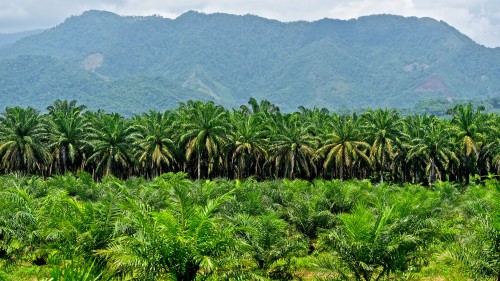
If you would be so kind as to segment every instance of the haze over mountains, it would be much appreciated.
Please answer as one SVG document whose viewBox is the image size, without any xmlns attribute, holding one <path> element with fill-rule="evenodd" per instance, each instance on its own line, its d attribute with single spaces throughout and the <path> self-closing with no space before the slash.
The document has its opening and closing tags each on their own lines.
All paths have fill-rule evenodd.
<svg viewBox="0 0 500 281">
<path fill-rule="evenodd" d="M 54 28 L 28 36 L 0 48 L 0 108 L 18 105 L 43 109 L 57 99 L 75 99 L 93 109 L 100 108 L 125 114 L 139 113 L 151 109 L 161 110 L 177 107 L 178 102 L 191 99 L 212 100 L 227 107 L 236 107 L 247 102 L 250 97 L 269 100 L 285 111 L 296 110 L 298 106 L 338 109 L 375 107 L 410 108 L 429 101 L 446 103 L 455 100 L 497 101 L 500 96 L 500 48 L 487 48 L 477 44 L 446 23 L 427 18 L 409 18 L 387 15 L 368 16 L 349 21 L 326 19 L 313 22 L 299 22 L 285 23 L 250 15 L 242 16 L 188 12 L 173 20 L 159 17 L 122 17 L 109 12 L 89 11 L 81 15 L 72 17 Z"/>
</svg>

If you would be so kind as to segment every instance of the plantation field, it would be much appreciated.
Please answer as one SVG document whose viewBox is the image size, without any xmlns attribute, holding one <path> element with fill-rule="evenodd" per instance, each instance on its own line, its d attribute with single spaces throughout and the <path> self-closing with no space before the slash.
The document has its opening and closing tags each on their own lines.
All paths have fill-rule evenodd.
<svg viewBox="0 0 500 281">
<path fill-rule="evenodd" d="M 44 178 L 11 174 L 0 177 L 0 280 L 497 280 L 500 272 L 500 183 L 494 176 L 471 182 L 468 187 L 438 180 L 428 186 L 408 184 L 373 183 L 368 180 L 278 180 L 258 181 L 251 178 L 244 180 L 190 180 L 186 173 L 167 173 L 149 180 L 140 177 L 123 180 L 107 175 L 97 183 L 89 173 L 79 172 L 76 176 L 71 173 Z"/>
</svg>

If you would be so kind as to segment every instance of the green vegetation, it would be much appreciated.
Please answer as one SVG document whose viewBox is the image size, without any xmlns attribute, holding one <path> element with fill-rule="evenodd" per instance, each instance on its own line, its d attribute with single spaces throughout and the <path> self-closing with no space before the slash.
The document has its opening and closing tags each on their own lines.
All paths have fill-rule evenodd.
<svg viewBox="0 0 500 281">
<path fill-rule="evenodd" d="M 162 111 L 175 108 L 178 102 L 193 100 L 212 101 L 228 108 L 244 103 L 251 97 L 269 100 L 286 112 L 291 112 L 301 105 L 308 107 L 320 106 L 333 110 L 345 109 L 354 110 L 383 107 L 404 109 L 412 112 L 445 115 L 447 109 L 470 101 L 476 105 L 485 105 L 487 112 L 499 110 L 500 81 L 497 67 L 500 63 L 500 48 L 487 48 L 477 44 L 445 23 L 427 18 L 409 18 L 387 15 L 369 16 L 347 21 L 326 19 L 313 22 L 283 23 L 250 15 L 242 16 L 188 12 L 173 20 L 156 17 L 121 17 L 110 12 L 89 11 L 79 16 L 71 17 L 57 26 L 0 48 L 0 108 L 19 106 L 31 106 L 39 110 L 47 106 L 46 102 L 58 99 L 78 100 L 94 110 L 101 109 L 130 116 L 152 110 Z"/>
<path fill-rule="evenodd" d="M 212 102 L 190 101 L 175 109 L 162 112 L 153 111 L 127 118 L 117 113 L 87 110 L 75 101 L 57 100 L 43 114 L 32 108 L 7 108 L 0 118 L 0 251 L 0 280 L 351 280 L 438 279 L 453 280 L 490 280 L 499 278 L 500 184 L 497 177 L 500 167 L 500 116 L 483 112 L 484 108 L 459 105 L 449 111 L 446 119 L 424 115 L 400 116 L 398 111 L 383 109 L 341 115 L 316 108 L 286 114 L 269 102 L 250 99 L 248 105 L 230 111 Z"/>
<path fill-rule="evenodd" d="M 341 115 L 323 110 L 302 108 L 296 113 L 282 113 L 278 107 L 266 101 L 249 100 L 249 105 L 230 111 L 212 102 L 190 101 L 183 103 L 176 109 L 161 112 L 153 111 L 127 118 L 117 113 L 86 111 L 86 107 L 75 102 L 56 100 L 45 115 L 32 108 L 15 107 L 6 109 L 0 118 L 0 172 L 48 176 L 70 172 L 87 171 L 97 180 L 110 175 L 123 179 L 134 176 L 153 178 L 167 172 L 185 172 L 192 179 L 213 178 L 239 179 L 253 177 L 259 180 L 283 178 L 294 179 L 369 179 L 373 181 L 430 185 L 437 180 L 458 182 L 467 187 L 471 178 L 483 179 L 500 171 L 500 116 L 483 112 L 484 108 L 459 105 L 449 111 L 446 119 L 424 115 L 409 115 L 402 117 L 397 110 L 380 109 Z"/>
<path fill-rule="evenodd" d="M 148 181 L 141 178 L 133 178 L 123 181 L 109 175 L 96 184 L 88 173 L 82 172 L 75 176 L 70 174 L 58 175 L 45 179 L 12 174 L 0 177 L 0 280 L 387 280 L 495 280 L 499 277 L 498 249 L 500 181 L 491 178 L 480 184 L 473 184 L 464 192 L 453 183 L 437 181 L 432 186 L 373 184 L 368 181 L 316 180 L 312 182 L 300 180 L 279 180 L 258 182 L 253 179 L 189 181 L 183 173 L 167 173 Z"/>
</svg>

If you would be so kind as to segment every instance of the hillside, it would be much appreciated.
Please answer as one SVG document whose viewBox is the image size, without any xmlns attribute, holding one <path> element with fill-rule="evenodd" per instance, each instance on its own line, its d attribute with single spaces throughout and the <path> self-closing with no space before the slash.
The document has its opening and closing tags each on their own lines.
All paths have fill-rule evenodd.
<svg viewBox="0 0 500 281">
<path fill-rule="evenodd" d="M 38 30 L 33 30 L 21 32 L 13 33 L 0 33 L 0 47 L 4 46 L 5 45 L 13 43 L 22 38 L 32 35 L 40 33 L 44 31 L 43 29 L 36 29 Z"/>
<path fill-rule="evenodd" d="M 427 18 L 409 18 L 387 15 L 369 16 L 347 21 L 327 19 L 311 22 L 297 22 L 285 23 L 249 15 L 242 16 L 188 12 L 173 20 L 159 17 L 122 17 L 109 12 L 89 11 L 79 16 L 73 16 L 54 28 L 21 39 L 0 49 L 0 108 L 15 105 L 31 105 L 42 109 L 58 98 L 76 99 L 92 108 L 99 108 L 129 114 L 152 109 L 176 108 L 177 102 L 192 99 L 212 100 L 229 107 L 246 103 L 249 97 L 269 100 L 286 111 L 295 110 L 298 105 L 326 107 L 330 109 L 378 107 L 410 108 L 427 100 L 485 100 L 500 97 L 500 48 L 487 48 L 477 44 L 446 23 Z"/>
</svg>

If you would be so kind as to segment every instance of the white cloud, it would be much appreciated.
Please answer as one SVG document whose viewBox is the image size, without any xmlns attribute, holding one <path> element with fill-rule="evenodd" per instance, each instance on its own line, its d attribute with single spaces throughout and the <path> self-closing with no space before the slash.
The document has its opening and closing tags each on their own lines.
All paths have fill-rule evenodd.
<svg viewBox="0 0 500 281">
<path fill-rule="evenodd" d="M 171 0 L 49 0 L 42 1 L 31 0 L 0 0 L 0 32 L 11 32 L 42 27 L 48 27 L 56 25 L 71 15 L 77 15 L 88 9 L 108 10 L 123 15 L 147 15 L 158 14 L 172 19 L 189 10 L 195 10 L 207 13 L 220 12 L 239 14 L 252 14 L 284 21 L 307 20 L 315 20 L 327 17 L 331 18 L 348 19 L 373 14 L 396 14 L 406 16 L 431 17 L 448 23 L 478 42 L 491 47 L 500 46 L 500 1 L 496 0 L 338 0 L 334 1 L 316 0 L 194 0 L 187 1 Z"/>
</svg>

